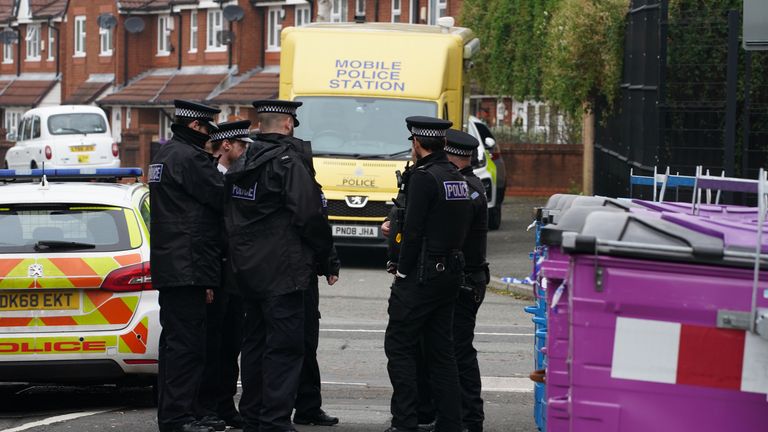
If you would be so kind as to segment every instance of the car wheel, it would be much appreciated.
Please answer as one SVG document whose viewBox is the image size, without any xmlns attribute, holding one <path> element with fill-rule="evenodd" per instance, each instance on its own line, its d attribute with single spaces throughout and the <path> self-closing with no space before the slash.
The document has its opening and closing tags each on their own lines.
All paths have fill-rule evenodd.
<svg viewBox="0 0 768 432">
<path fill-rule="evenodd" d="M 500 228 L 501 220 L 501 204 L 496 206 L 488 210 L 488 226 L 490 230 L 497 230 Z"/>
</svg>

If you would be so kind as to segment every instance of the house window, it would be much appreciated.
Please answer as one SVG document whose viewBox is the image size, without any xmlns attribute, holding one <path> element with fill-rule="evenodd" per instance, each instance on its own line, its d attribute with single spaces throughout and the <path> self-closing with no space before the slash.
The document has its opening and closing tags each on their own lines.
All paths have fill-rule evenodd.
<svg viewBox="0 0 768 432">
<path fill-rule="evenodd" d="M 17 134 L 19 122 L 24 111 L 20 111 L 7 109 L 5 112 L 4 124 L 4 128 L 7 132 L 6 139 L 17 139 Z"/>
<path fill-rule="evenodd" d="M 429 0 L 429 24 L 433 25 L 436 24 L 438 18 L 447 16 L 448 10 L 448 0 Z"/>
<path fill-rule="evenodd" d="M 268 14 L 268 38 L 267 51 L 280 51 L 280 32 L 282 28 L 282 21 L 281 17 L 282 13 L 282 8 L 270 8 Z"/>
<path fill-rule="evenodd" d="M 38 61 L 41 59 L 40 54 L 40 34 L 41 26 L 39 25 L 28 24 L 25 38 L 26 44 L 26 61 Z"/>
<path fill-rule="evenodd" d="M 198 14 L 196 10 L 191 12 L 190 17 L 190 47 L 189 52 L 197 52 L 198 42 L 197 44 L 198 34 Z"/>
<path fill-rule="evenodd" d="M 311 23 L 311 11 L 309 6 L 297 6 L 295 9 L 295 26 L 302 26 Z"/>
<path fill-rule="evenodd" d="M 75 28 L 74 35 L 74 56 L 79 57 L 84 57 L 86 54 L 86 29 L 85 25 L 86 21 L 86 16 L 76 16 L 74 28 Z"/>
<path fill-rule="evenodd" d="M 47 60 L 54 60 L 56 52 L 56 47 L 54 35 L 54 31 L 55 31 L 53 26 L 48 26 L 48 49 Z"/>
<path fill-rule="evenodd" d="M 366 1 L 364 0 L 356 0 L 356 4 L 355 11 L 356 16 L 363 16 L 365 15 L 365 11 Z"/>
<path fill-rule="evenodd" d="M 171 127 L 172 122 L 169 116 L 165 112 L 161 110 L 159 114 L 160 116 L 159 123 L 160 127 L 159 132 L 159 138 L 162 140 L 170 140 L 173 134 Z"/>
<path fill-rule="evenodd" d="M 13 50 L 14 52 L 13 44 L 8 43 L 4 43 L 3 46 L 3 59 L 2 63 L 6 64 L 11 63 L 13 63 Z"/>
<path fill-rule="evenodd" d="M 331 22 L 342 22 L 346 21 L 347 11 L 347 0 L 332 0 L 331 18 Z"/>
<path fill-rule="evenodd" d="M 99 30 L 100 38 L 100 55 L 105 56 L 111 56 L 113 52 L 113 30 L 110 28 L 101 28 L 101 26 Z"/>
<path fill-rule="evenodd" d="M 171 37 L 171 16 L 158 16 L 157 41 L 157 55 L 160 56 L 169 55 L 170 51 Z"/>
<path fill-rule="evenodd" d="M 392 17 L 391 21 L 394 22 L 400 22 L 401 20 L 401 0 L 392 0 Z"/>
<path fill-rule="evenodd" d="M 227 49 L 222 42 L 221 34 L 223 30 L 223 24 L 222 11 L 219 9 L 209 9 L 207 15 L 207 51 L 223 51 Z"/>
</svg>

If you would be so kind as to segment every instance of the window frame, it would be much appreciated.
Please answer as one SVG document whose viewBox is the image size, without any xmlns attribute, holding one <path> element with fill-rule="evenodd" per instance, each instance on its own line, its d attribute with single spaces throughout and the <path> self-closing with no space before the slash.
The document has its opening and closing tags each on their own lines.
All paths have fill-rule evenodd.
<svg viewBox="0 0 768 432">
<path fill-rule="evenodd" d="M 402 16 L 402 0 L 392 0 L 391 3 L 391 22 L 393 23 L 397 23 L 401 22 Z M 395 7 L 396 1 L 397 3 L 397 7 Z M 397 20 L 395 20 L 396 15 L 397 16 Z"/>
<path fill-rule="evenodd" d="M 100 51 L 99 56 L 112 56 L 114 49 L 114 40 L 113 38 L 114 34 L 112 28 L 106 29 L 108 28 L 99 27 L 99 31 Z M 105 50 L 105 39 L 109 44 L 108 49 Z"/>
<path fill-rule="evenodd" d="M 366 0 L 355 0 L 355 15 L 358 16 L 365 16 L 366 12 Z"/>
<path fill-rule="evenodd" d="M 87 34 L 86 29 L 86 15 L 80 15 L 74 17 L 74 33 L 73 31 L 74 38 L 73 53 L 73 57 L 85 57 L 87 52 L 86 47 L 86 38 Z"/>
<path fill-rule="evenodd" d="M 311 8 L 307 5 L 296 5 L 294 12 L 294 24 L 297 28 L 311 23 Z M 306 21 L 304 20 L 306 17 Z"/>
<path fill-rule="evenodd" d="M 30 24 L 27 23 L 25 39 L 26 56 L 25 61 L 40 61 L 42 57 L 41 56 L 40 44 L 41 38 L 41 24 Z M 30 54 L 35 53 L 35 56 Z"/>
<path fill-rule="evenodd" d="M 331 0 L 331 7 L 330 22 L 334 23 L 343 22 L 347 21 L 346 16 L 347 4 L 346 0 Z M 338 10 L 335 10 L 337 5 L 338 5 Z"/>
<path fill-rule="evenodd" d="M 54 28 L 52 25 L 48 25 L 48 46 L 47 61 L 51 61 L 55 60 L 56 53 L 54 53 L 56 47 L 56 43 L 54 35 Z"/>
<path fill-rule="evenodd" d="M 19 138 L 19 134 L 18 133 L 21 120 L 24 112 L 20 110 L 6 109 L 4 115 L 4 119 L 3 125 L 6 131 L 6 139 L 9 135 L 13 135 L 13 140 L 18 142 Z"/>
<path fill-rule="evenodd" d="M 190 28 L 189 53 L 196 53 L 198 50 L 199 20 L 198 11 L 193 9 L 190 13 Z"/>
<path fill-rule="evenodd" d="M 167 141 L 170 140 L 173 135 L 173 133 L 171 129 L 172 121 L 164 111 L 160 110 L 159 115 L 160 116 L 159 121 L 158 135 L 159 139 Z"/>
<path fill-rule="evenodd" d="M 157 21 L 157 33 L 156 56 L 170 56 L 170 51 L 171 39 L 169 22 L 171 19 L 171 15 L 159 15 Z"/>
<path fill-rule="evenodd" d="M 281 46 L 280 33 L 282 29 L 282 7 L 269 7 L 267 15 L 267 52 L 277 52 L 281 51 Z"/>
<path fill-rule="evenodd" d="M 14 58 L 13 54 L 14 54 L 13 44 L 7 44 L 3 43 L 3 53 L 2 64 L 11 64 L 14 62 Z"/>
<path fill-rule="evenodd" d="M 224 31 L 223 16 L 221 9 L 208 9 L 206 17 L 206 29 L 207 33 L 206 42 L 206 52 L 222 52 L 227 50 L 227 45 L 216 39 L 216 31 L 222 32 Z M 212 16 L 218 16 L 218 23 L 212 23 Z"/>
</svg>

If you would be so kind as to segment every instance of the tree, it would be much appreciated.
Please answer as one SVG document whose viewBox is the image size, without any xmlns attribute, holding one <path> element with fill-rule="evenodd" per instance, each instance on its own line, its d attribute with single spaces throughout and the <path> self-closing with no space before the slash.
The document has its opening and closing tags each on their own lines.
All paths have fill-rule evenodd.
<svg viewBox="0 0 768 432">
<path fill-rule="evenodd" d="M 563 0 L 557 9 L 550 23 L 542 58 L 543 66 L 543 76 L 542 93 L 545 99 L 555 103 L 573 115 L 578 116 L 583 108 L 591 109 L 598 100 L 608 101 L 609 107 L 618 95 L 623 63 L 625 19 L 629 4 L 628 0 Z"/>
</svg>

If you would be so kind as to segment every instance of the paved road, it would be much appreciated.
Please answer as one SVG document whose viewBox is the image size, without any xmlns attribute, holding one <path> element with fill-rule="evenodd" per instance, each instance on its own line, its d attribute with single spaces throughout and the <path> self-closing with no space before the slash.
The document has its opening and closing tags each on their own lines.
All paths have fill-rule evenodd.
<svg viewBox="0 0 768 432">
<path fill-rule="evenodd" d="M 388 426 L 391 389 L 386 371 L 386 360 L 383 349 L 383 334 L 386 324 L 386 301 L 390 277 L 382 271 L 383 254 L 375 251 L 341 250 L 344 267 L 341 281 L 333 287 L 322 286 L 321 310 L 323 315 L 319 353 L 324 384 L 324 409 L 341 418 L 342 423 L 334 428 L 298 427 L 301 432 L 318 431 L 381 432 Z M 2 385 L 0 389 L 0 430 L 41 432 L 88 431 L 156 431 L 155 412 L 149 404 L 151 393 L 145 389 L 118 389 L 111 387 L 78 387 Z M 478 316 L 477 343 L 484 383 L 486 406 L 486 432 L 535 431 L 532 415 L 532 383 L 526 378 L 532 366 L 532 323 L 522 309 L 528 302 L 490 293 Z M 526 276 L 530 266 L 526 255 L 534 239 L 524 230 L 530 219 L 530 209 L 542 200 L 509 200 L 506 205 L 502 229 L 491 234 L 489 245 L 489 259 L 495 276 Z"/>
</svg>

